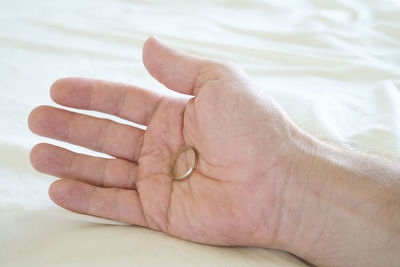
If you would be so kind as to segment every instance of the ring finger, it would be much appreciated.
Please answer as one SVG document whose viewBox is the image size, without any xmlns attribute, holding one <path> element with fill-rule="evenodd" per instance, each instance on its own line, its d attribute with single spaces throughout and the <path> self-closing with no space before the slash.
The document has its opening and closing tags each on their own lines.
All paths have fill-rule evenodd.
<svg viewBox="0 0 400 267">
<path fill-rule="evenodd" d="M 30 157 L 33 167 L 41 172 L 63 178 L 79 180 L 86 183 L 96 186 L 105 187 L 113 187 L 127 189 L 135 189 L 136 174 L 137 168 L 137 164 L 121 159 L 109 159 L 90 156 L 73 152 L 66 149 L 48 144 L 43 143 L 37 145 L 32 149 Z"/>
</svg>

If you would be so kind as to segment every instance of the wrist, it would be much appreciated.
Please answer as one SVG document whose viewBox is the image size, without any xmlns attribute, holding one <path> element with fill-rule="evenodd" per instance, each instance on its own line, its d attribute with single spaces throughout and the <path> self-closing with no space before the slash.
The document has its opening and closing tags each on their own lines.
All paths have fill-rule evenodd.
<svg viewBox="0 0 400 267">
<path fill-rule="evenodd" d="M 307 243 L 312 243 L 313 236 L 318 235 L 316 230 L 312 235 L 308 235 L 309 229 L 317 226 L 320 219 L 316 216 L 322 208 L 320 198 L 323 197 L 321 190 L 326 182 L 322 179 L 316 178 L 321 176 L 316 175 L 319 171 L 321 158 L 318 155 L 322 153 L 322 145 L 319 141 L 299 130 L 294 132 L 290 148 L 287 152 L 286 160 L 282 169 L 283 177 L 285 177 L 285 185 L 281 193 L 281 201 L 280 205 L 281 215 L 275 236 L 274 248 L 285 250 L 304 258 L 305 254 L 301 247 L 305 248 Z M 303 234 L 307 231 L 307 235 Z"/>
<path fill-rule="evenodd" d="M 399 226 L 400 212 L 397 204 L 389 210 L 387 203 L 398 191 L 398 187 L 388 188 L 378 179 L 380 174 L 372 171 L 376 168 L 386 169 L 385 162 L 380 159 L 375 161 L 362 153 L 349 151 L 323 143 L 306 134 L 300 134 L 293 149 L 296 152 L 291 160 L 293 167 L 289 169 L 287 184 L 283 191 L 282 215 L 280 220 L 279 233 L 277 234 L 276 247 L 290 252 L 319 265 L 336 265 L 351 264 L 356 265 L 357 261 L 350 262 L 351 255 L 358 255 L 366 259 L 371 258 L 371 248 L 379 249 L 380 244 L 387 244 L 399 252 Z M 387 220 L 394 214 L 398 220 L 391 223 Z M 374 162 L 374 166 L 369 166 L 370 161 Z"/>
</svg>

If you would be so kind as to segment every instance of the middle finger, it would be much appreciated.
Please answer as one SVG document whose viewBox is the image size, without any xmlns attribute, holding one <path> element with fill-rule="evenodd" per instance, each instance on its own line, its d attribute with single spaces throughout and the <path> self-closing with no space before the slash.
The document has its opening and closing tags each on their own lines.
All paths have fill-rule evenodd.
<svg viewBox="0 0 400 267">
<path fill-rule="evenodd" d="M 98 118 L 48 106 L 40 106 L 32 111 L 29 118 L 29 127 L 35 133 L 42 136 L 48 137 L 81 146 L 119 158 L 126 159 L 132 161 L 137 161 L 142 144 L 144 135 L 144 130 L 124 124 L 117 123 L 111 120 Z"/>
</svg>

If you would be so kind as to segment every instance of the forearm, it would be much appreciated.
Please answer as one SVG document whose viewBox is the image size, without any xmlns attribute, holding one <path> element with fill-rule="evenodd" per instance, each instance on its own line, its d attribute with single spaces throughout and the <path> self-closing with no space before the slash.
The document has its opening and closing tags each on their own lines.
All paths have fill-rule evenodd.
<svg viewBox="0 0 400 267">
<path fill-rule="evenodd" d="M 282 226 L 279 230 L 279 240 L 284 240 L 279 246 L 317 265 L 344 266 L 394 266 L 400 264 L 400 169 L 399 164 L 377 157 L 328 145 L 305 136 L 300 147 L 302 151 L 293 162 L 296 166 L 288 181 L 283 200 Z"/>
</svg>

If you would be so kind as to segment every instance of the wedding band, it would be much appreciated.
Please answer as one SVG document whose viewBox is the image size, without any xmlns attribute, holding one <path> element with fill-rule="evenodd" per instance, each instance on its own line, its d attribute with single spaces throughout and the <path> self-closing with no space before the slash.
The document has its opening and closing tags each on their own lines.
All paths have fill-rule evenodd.
<svg viewBox="0 0 400 267">
<path fill-rule="evenodd" d="M 172 156 L 170 160 L 169 167 L 169 174 L 173 179 L 178 180 L 182 180 L 190 176 L 193 172 L 198 162 L 198 155 L 195 149 L 192 147 L 188 145 L 184 145 L 178 149 Z M 177 160 L 181 154 L 188 150 L 189 150 L 193 152 L 194 156 L 194 160 L 190 167 L 186 173 L 180 176 L 176 176 L 175 173 L 175 165 Z"/>
</svg>

